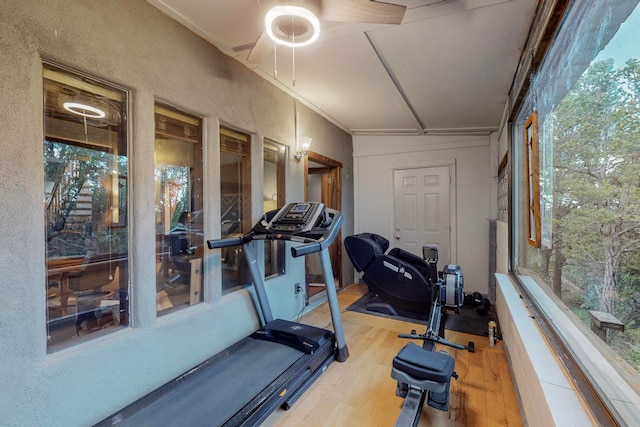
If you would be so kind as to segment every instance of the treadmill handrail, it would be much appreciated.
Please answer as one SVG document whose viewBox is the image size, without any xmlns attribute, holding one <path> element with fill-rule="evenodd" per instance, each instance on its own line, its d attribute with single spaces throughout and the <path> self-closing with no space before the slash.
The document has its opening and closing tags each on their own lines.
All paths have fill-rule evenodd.
<svg viewBox="0 0 640 427">
<path fill-rule="evenodd" d="M 243 236 L 213 240 L 208 240 L 207 243 L 209 249 L 223 248 L 224 247 L 239 246 L 253 239 L 253 233 L 249 233 Z"/>
</svg>

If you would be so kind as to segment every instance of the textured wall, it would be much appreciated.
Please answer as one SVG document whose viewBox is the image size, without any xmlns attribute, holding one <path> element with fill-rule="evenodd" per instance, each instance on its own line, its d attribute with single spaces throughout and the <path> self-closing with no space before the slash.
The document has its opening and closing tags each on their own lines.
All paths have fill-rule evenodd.
<svg viewBox="0 0 640 427">
<path fill-rule="evenodd" d="M 155 276 L 153 196 L 153 99 L 169 102 L 205 118 L 206 206 L 211 214 L 205 227 L 206 237 L 213 237 L 217 230 L 219 176 L 217 128 L 222 123 L 253 134 L 257 144 L 264 136 L 291 146 L 294 130 L 292 99 L 143 1 L 37 0 L 11 0 L 0 3 L 0 92 L 2 96 L 0 136 L 0 234 L 2 241 L 0 261 L 0 336 L 2 359 L 0 366 L 0 389 L 7 398 L 0 400 L 1 425 L 82 426 L 92 424 L 196 364 L 253 330 L 257 324 L 248 292 L 220 293 L 218 259 L 209 254 L 205 277 L 206 303 L 157 319 L 155 315 Z M 46 355 L 42 140 L 43 129 L 41 60 L 46 59 L 72 67 L 131 89 L 130 132 L 131 232 L 131 306 L 134 326 L 54 354 Z M 345 233 L 352 233 L 351 137 L 310 110 L 303 109 L 303 117 L 314 140 L 314 150 L 342 161 L 345 166 Z M 301 302 L 294 297 L 291 282 L 303 280 L 303 262 L 291 262 L 288 276 L 269 281 L 269 292 L 277 302 L 273 308 L 276 315 L 293 318 Z M 289 200 L 303 199 L 302 166 L 290 159 L 287 192 Z M 261 199 L 253 207 L 257 217 Z M 253 178 L 261 178 L 256 169 Z"/>
</svg>

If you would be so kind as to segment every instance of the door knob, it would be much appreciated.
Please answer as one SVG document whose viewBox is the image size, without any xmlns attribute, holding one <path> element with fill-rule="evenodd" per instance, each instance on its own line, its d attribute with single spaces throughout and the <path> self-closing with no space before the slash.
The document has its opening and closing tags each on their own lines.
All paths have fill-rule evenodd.
<svg viewBox="0 0 640 427">
<path fill-rule="evenodd" d="M 397 234 L 394 236 L 396 240 L 400 240 L 400 235 Z"/>
</svg>

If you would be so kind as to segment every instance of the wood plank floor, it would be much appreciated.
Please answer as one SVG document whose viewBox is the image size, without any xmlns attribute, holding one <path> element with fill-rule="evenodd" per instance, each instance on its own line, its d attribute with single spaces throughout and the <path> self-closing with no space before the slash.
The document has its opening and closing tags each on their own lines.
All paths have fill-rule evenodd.
<svg viewBox="0 0 640 427">
<path fill-rule="evenodd" d="M 334 362 L 289 411 L 279 409 L 265 421 L 264 426 L 306 427 L 321 426 L 394 426 L 404 400 L 395 395 L 396 382 L 390 376 L 392 359 L 407 341 L 396 337 L 398 333 L 408 333 L 414 328 L 420 333 L 424 332 L 424 326 L 344 310 L 368 290 L 362 285 L 352 285 L 339 293 L 339 299 L 347 344 L 350 352 L 350 358 L 343 363 Z M 488 338 L 448 331 L 445 336 L 448 340 L 464 344 L 473 340 L 476 348 L 475 354 L 446 347 L 442 348 L 455 358 L 455 369 L 459 376 L 458 380 L 451 379 L 451 389 L 449 411 L 443 412 L 425 405 L 418 426 L 523 426 L 505 354 L 500 344 L 493 348 L 488 348 Z M 318 327 L 330 328 L 330 316 L 328 306 L 324 304 L 302 317 L 304 322 Z"/>
</svg>

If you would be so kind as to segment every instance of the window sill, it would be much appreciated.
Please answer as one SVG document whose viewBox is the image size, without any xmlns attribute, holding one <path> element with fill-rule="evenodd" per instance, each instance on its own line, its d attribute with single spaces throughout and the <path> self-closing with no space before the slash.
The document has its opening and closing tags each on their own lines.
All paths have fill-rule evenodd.
<svg viewBox="0 0 640 427">
<path fill-rule="evenodd" d="M 597 346 L 587 338 L 584 333 L 566 314 L 567 309 L 563 310 L 531 276 L 517 276 L 524 289 L 542 313 L 548 323 L 559 336 L 572 356 L 601 398 L 608 409 L 617 421 L 629 425 L 635 424 L 640 417 L 640 396 L 627 382 L 630 378 L 623 378 L 601 351 L 603 346 Z M 615 358 L 616 354 L 606 348 L 611 354 L 611 358 Z M 634 376 L 639 375 L 634 371 L 628 374 Z"/>
<path fill-rule="evenodd" d="M 497 283 L 496 294 L 496 309 L 511 370 L 520 401 L 521 412 L 526 424 L 556 426 L 573 425 L 596 425 L 593 418 L 554 352 L 522 298 L 520 292 L 508 275 L 496 274 Z"/>
</svg>

